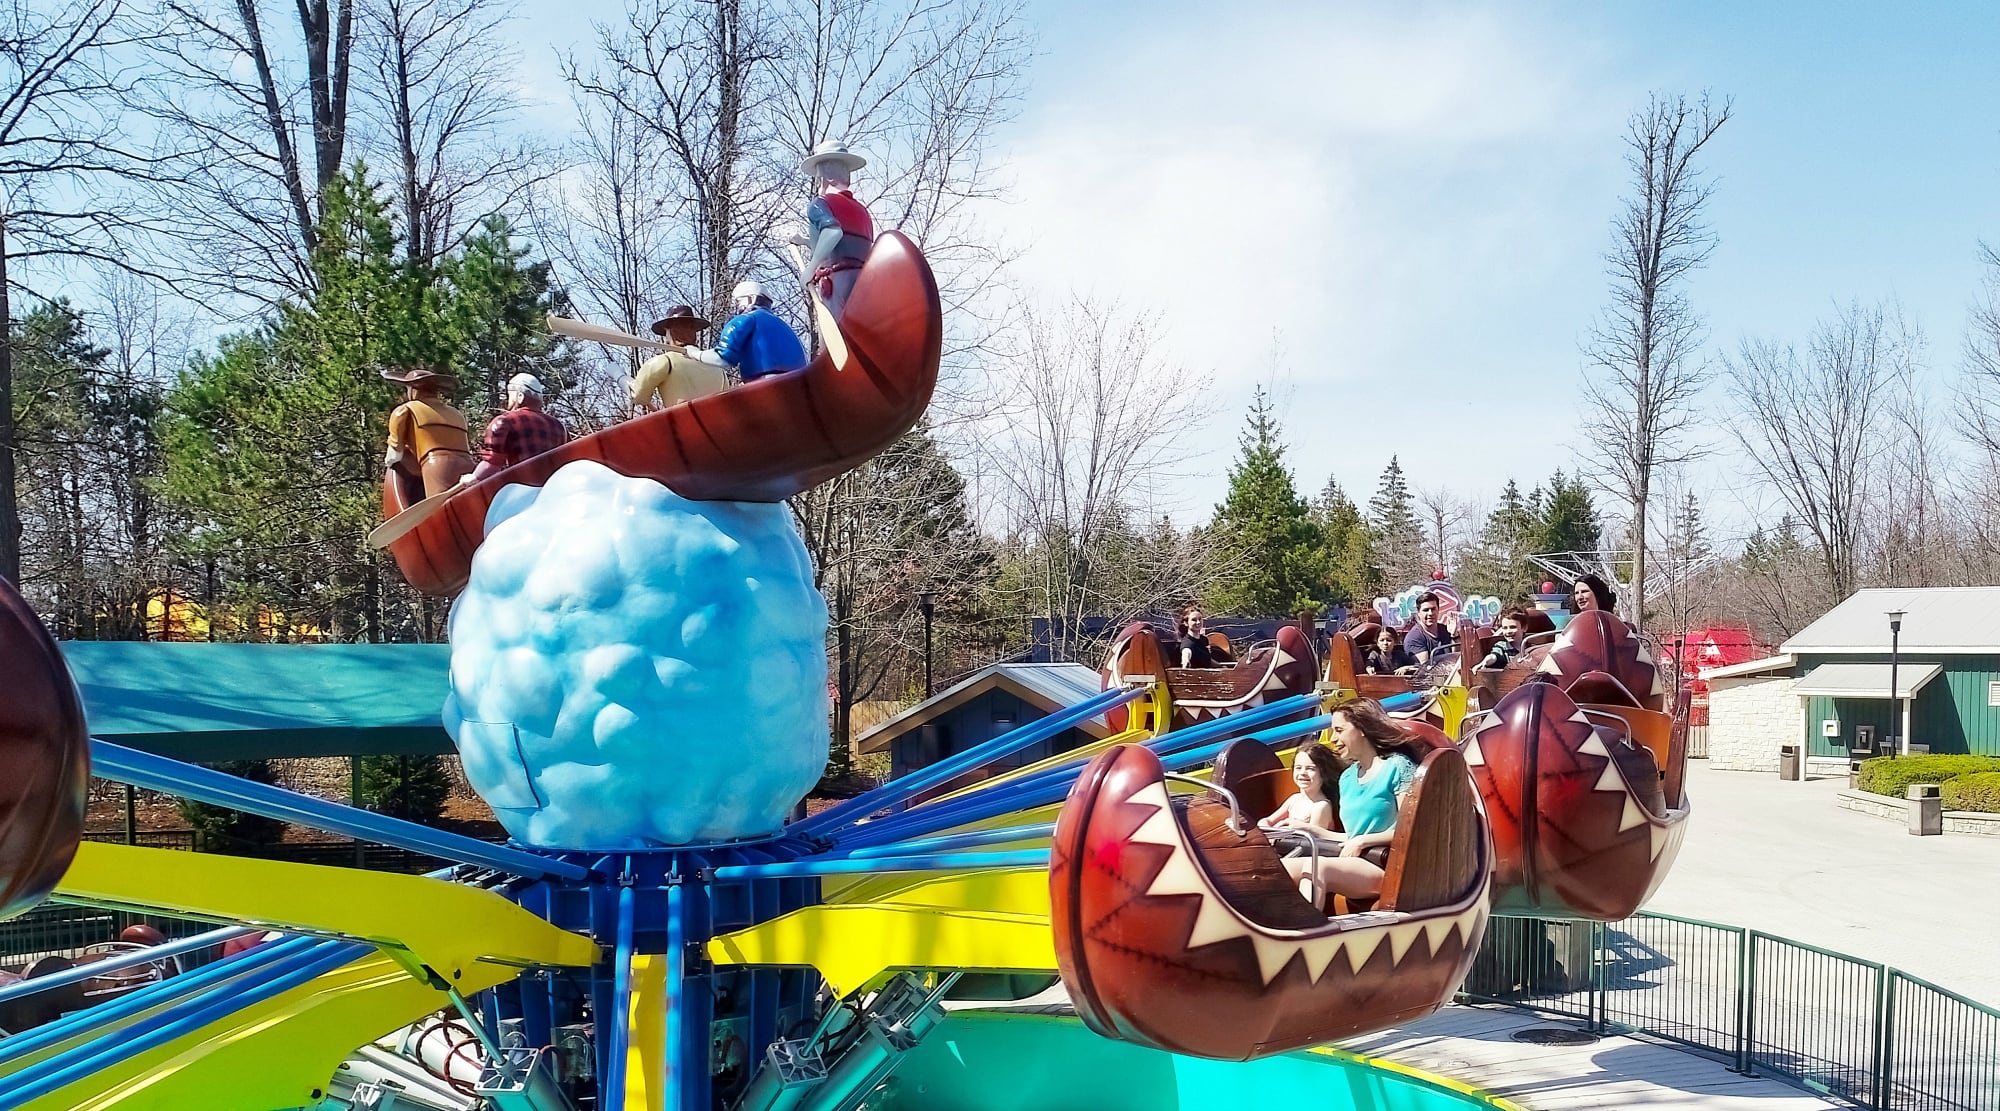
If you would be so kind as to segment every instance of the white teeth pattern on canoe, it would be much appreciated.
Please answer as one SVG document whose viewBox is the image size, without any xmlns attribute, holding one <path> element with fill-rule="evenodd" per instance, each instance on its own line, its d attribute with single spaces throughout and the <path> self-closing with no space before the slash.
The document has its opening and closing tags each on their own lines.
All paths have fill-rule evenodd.
<svg viewBox="0 0 2000 1111">
<path fill-rule="evenodd" d="M 1421 935 L 1427 939 L 1429 956 L 1435 956 L 1455 930 L 1463 947 L 1470 943 L 1486 910 L 1483 900 L 1457 915 L 1415 920 L 1388 911 L 1361 916 L 1372 921 L 1336 933 L 1307 938 L 1275 937 L 1250 925 L 1213 892 L 1187 847 L 1164 785 L 1156 780 L 1136 788 L 1124 803 L 1154 809 L 1128 839 L 1133 842 L 1167 845 L 1172 851 L 1146 892 L 1147 896 L 1194 895 L 1202 900 L 1184 948 L 1191 950 L 1244 936 L 1251 940 L 1264 983 L 1272 982 L 1295 957 L 1303 957 L 1311 981 L 1316 984 L 1336 958 L 1343 955 L 1355 975 L 1388 942 L 1392 966 L 1399 965 Z"/>
<path fill-rule="evenodd" d="M 1650 856 L 1652 860 L 1658 860 L 1671 833 L 1670 829 L 1662 825 L 1655 824 L 1650 827 Z"/>
<path fill-rule="evenodd" d="M 1625 791 L 1625 784 L 1614 763 L 1610 762 L 1607 756 L 1607 762 L 1604 767 L 1603 772 L 1594 787 L 1598 791 L 1621 792 Z"/>
<path fill-rule="evenodd" d="M 1642 809 L 1634 798 L 1628 793 L 1624 801 L 1624 808 L 1619 828 L 1621 833 L 1646 823 L 1646 817 Z"/>
<path fill-rule="evenodd" d="M 1593 731 L 1592 735 L 1579 746 L 1578 752 L 1596 756 L 1609 760 L 1612 758 L 1606 749 L 1600 737 Z"/>
<path fill-rule="evenodd" d="M 1483 766 L 1485 762 L 1478 741 L 1477 732 L 1466 740 L 1462 749 L 1463 758 L 1468 766 Z"/>
</svg>

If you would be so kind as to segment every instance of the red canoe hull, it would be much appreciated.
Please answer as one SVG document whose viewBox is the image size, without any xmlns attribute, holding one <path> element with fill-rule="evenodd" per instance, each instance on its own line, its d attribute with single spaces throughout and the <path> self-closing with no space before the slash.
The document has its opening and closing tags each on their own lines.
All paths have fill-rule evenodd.
<svg viewBox="0 0 2000 1111">
<path fill-rule="evenodd" d="M 407 581 L 425 594 L 452 595 L 464 588 L 493 497 L 509 484 L 541 485 L 567 463 L 592 459 L 630 477 L 652 478 L 691 500 L 777 502 L 850 470 L 882 451 L 913 427 L 930 401 L 942 355 L 942 317 L 936 282 L 919 249 L 899 232 L 880 236 L 845 306 L 840 325 L 851 359 L 838 367 L 823 350 L 802 372 L 774 375 L 619 424 L 486 477 L 453 495 L 419 524 L 387 544 Z"/>
<path fill-rule="evenodd" d="M 81 836 L 89 777 L 89 741 L 84 715 L 74 683 L 57 645 L 10 582 L 0 578 L 0 676 L 5 676 L 6 692 L 0 699 L 0 917 L 12 916 L 35 905 L 47 896 L 68 868 Z"/>
<path fill-rule="evenodd" d="M 1318 919 L 1315 928 L 1275 929 L 1253 922 L 1223 900 L 1189 845 L 1187 830 L 1172 815 L 1158 759 L 1143 746 L 1121 745 L 1101 754 L 1080 776 L 1060 814 L 1051 847 L 1051 916 L 1060 971 L 1079 1015 L 1099 1034 L 1168 1051 L 1216 1059 L 1245 1060 L 1366 1033 L 1430 1014 L 1452 995 L 1470 967 L 1486 922 L 1487 864 L 1484 829 L 1477 830 L 1476 886 L 1455 903 L 1418 914 L 1377 913 Z"/>
</svg>

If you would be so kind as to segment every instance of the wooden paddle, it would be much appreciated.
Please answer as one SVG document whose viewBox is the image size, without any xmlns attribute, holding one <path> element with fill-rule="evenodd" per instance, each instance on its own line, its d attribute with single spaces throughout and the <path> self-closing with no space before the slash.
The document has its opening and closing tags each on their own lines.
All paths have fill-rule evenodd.
<svg viewBox="0 0 2000 1111">
<path fill-rule="evenodd" d="M 549 314 L 547 318 L 547 326 L 551 332 L 585 340 L 626 347 L 677 348 L 681 346 L 668 340 L 642 337 L 613 328 Z"/>
</svg>

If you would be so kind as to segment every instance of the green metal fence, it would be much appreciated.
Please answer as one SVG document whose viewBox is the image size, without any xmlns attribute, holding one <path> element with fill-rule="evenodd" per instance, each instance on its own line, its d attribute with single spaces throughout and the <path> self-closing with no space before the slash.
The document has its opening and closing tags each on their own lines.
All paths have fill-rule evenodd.
<svg viewBox="0 0 2000 1111">
<path fill-rule="evenodd" d="M 1495 915 L 1463 993 L 1471 1000 L 1501 1003 L 1581 1020 L 1594 1030 L 1657 1036 L 1725 1059 L 1737 1072 L 1774 1077 L 1861 1107 L 1891 1111 L 1995 1111 L 2000 1108 L 2000 1011 L 1880 964 L 1753 930 L 1657 914 L 1607 924 Z"/>
</svg>

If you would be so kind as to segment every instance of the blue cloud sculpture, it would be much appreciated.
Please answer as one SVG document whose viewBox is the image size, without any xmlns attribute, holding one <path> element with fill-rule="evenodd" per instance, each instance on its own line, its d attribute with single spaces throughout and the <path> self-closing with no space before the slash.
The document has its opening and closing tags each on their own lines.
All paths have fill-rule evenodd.
<svg viewBox="0 0 2000 1111">
<path fill-rule="evenodd" d="M 544 487 L 510 486 L 495 498 L 467 586 L 451 615 L 451 685 L 443 722 L 459 746 L 468 779 L 516 841 L 546 849 L 628 849 L 745 838 L 774 832 L 823 771 L 829 744 L 825 601 L 814 587 L 810 560 L 783 504 L 688 501 L 652 480 L 628 478 L 592 461 L 562 467 Z"/>
</svg>

